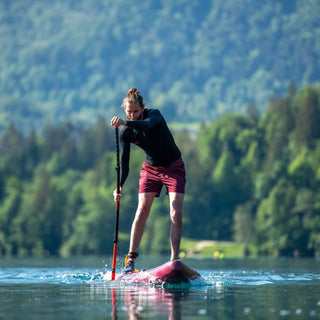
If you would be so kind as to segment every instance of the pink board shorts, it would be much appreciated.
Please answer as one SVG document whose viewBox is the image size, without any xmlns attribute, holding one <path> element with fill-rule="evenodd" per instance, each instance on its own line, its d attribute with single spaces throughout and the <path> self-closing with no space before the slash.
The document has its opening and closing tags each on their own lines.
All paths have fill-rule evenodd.
<svg viewBox="0 0 320 320">
<path fill-rule="evenodd" d="M 139 193 L 149 193 L 153 192 L 157 193 L 156 197 L 159 197 L 163 185 L 166 185 L 167 193 L 172 192 L 185 194 L 186 177 L 185 166 L 181 157 L 179 159 L 173 162 L 166 167 L 154 167 L 150 165 L 143 161 L 141 172 L 140 170 L 139 189 Z"/>
</svg>

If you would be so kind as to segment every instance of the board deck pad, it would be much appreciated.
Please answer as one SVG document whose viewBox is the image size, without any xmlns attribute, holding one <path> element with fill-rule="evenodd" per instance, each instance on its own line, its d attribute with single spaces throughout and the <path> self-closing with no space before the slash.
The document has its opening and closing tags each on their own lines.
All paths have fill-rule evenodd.
<svg viewBox="0 0 320 320">
<path fill-rule="evenodd" d="M 192 280 L 202 277 L 196 270 L 190 268 L 186 264 L 179 260 L 172 260 L 174 261 L 169 261 L 159 266 L 152 269 L 122 274 L 118 276 L 117 280 L 122 281 L 126 281 L 134 283 L 149 284 L 171 284 L 188 283 Z"/>
</svg>

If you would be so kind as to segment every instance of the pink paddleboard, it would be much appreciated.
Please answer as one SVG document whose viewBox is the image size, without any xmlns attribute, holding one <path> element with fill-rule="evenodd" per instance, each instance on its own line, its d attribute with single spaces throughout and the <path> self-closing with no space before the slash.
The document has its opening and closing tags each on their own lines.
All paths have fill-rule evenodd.
<svg viewBox="0 0 320 320">
<path fill-rule="evenodd" d="M 133 272 L 125 274 L 121 274 L 116 280 L 122 281 L 126 281 L 135 283 L 148 284 L 148 283 L 155 284 L 162 284 L 166 283 L 170 284 L 187 283 L 202 276 L 195 270 L 190 268 L 185 264 L 179 260 L 173 260 L 165 263 L 155 268 L 143 271 Z"/>
</svg>

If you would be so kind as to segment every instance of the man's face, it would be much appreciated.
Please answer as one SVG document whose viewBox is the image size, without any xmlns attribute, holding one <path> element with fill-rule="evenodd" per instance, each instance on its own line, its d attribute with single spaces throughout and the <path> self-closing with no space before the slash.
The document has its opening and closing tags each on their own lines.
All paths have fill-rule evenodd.
<svg viewBox="0 0 320 320">
<path fill-rule="evenodd" d="M 127 117 L 129 121 L 140 120 L 142 117 L 143 111 L 144 109 L 140 107 L 139 103 L 131 103 L 127 102 L 124 109 Z"/>
</svg>

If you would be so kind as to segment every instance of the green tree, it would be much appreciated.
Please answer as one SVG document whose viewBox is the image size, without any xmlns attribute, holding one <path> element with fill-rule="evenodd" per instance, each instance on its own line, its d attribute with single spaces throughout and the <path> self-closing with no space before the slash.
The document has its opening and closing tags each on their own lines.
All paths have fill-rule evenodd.
<svg viewBox="0 0 320 320">
<path fill-rule="evenodd" d="M 253 201 L 250 201 L 244 204 L 236 206 L 233 217 L 234 221 L 233 222 L 233 237 L 236 242 L 243 243 L 246 245 L 246 250 L 249 250 L 248 246 L 253 243 L 255 234 L 254 219 L 254 211 L 255 209 L 253 205 Z"/>
<path fill-rule="evenodd" d="M 66 200 L 66 191 L 57 183 L 56 179 L 52 178 L 47 171 L 43 170 L 40 174 L 37 188 L 34 200 L 34 209 L 40 222 L 39 236 L 42 241 L 45 254 L 52 255 L 58 255 L 62 243 L 63 231 L 62 227 Z"/>
<path fill-rule="evenodd" d="M 289 98 L 283 98 L 281 99 L 273 99 L 268 106 L 266 111 L 265 116 L 262 117 L 261 122 L 265 132 L 266 149 L 265 152 L 267 156 L 265 161 L 266 169 L 271 171 L 274 164 L 277 160 L 283 160 L 286 155 L 286 151 L 289 143 L 290 134 L 294 127 L 294 121 L 291 104 Z"/>
<path fill-rule="evenodd" d="M 14 219 L 12 223 L 11 232 L 11 236 L 10 243 L 16 247 L 16 255 L 21 256 L 43 256 L 45 253 L 43 245 L 43 240 L 40 235 L 40 231 L 42 227 L 42 222 L 39 218 L 39 214 L 34 210 L 35 184 L 32 182 L 24 184 L 24 191 L 22 195 L 22 201 L 21 206 Z"/>
<path fill-rule="evenodd" d="M 320 111 L 319 100 L 320 92 L 314 88 L 310 87 L 306 89 L 306 92 L 302 92 L 306 95 L 305 96 L 295 113 L 295 123 L 296 123 L 294 132 L 295 144 L 298 146 L 307 146 L 312 148 L 315 147 L 315 141 L 320 138 L 320 125 L 319 127 L 320 119 Z"/>
<path fill-rule="evenodd" d="M 315 187 L 316 183 L 315 178 L 317 173 L 313 169 L 309 161 L 310 157 L 310 153 L 308 149 L 304 148 L 300 150 L 302 151 L 296 153 L 296 156 L 289 165 L 288 170 L 291 179 L 295 186 L 299 188 L 303 188 L 304 187 L 312 189 Z"/>
<path fill-rule="evenodd" d="M 5 197 L 1 202 L 0 211 L 0 255 L 14 255 L 18 253 L 17 243 L 15 238 L 17 235 L 12 232 L 12 225 L 14 220 L 18 215 L 21 207 L 22 197 L 22 185 L 20 181 L 15 177 L 11 177 L 6 181 L 4 193 Z"/>
<path fill-rule="evenodd" d="M 261 253 L 274 255 L 277 256 L 282 254 L 287 255 L 292 255 L 296 249 L 300 239 L 292 239 L 292 235 L 301 228 L 301 222 L 298 215 L 296 215 L 293 211 L 296 190 L 289 182 L 284 179 L 280 179 L 276 185 L 271 191 L 269 197 L 261 201 L 261 202 L 257 209 L 257 213 L 255 223 L 257 242 Z"/>
<path fill-rule="evenodd" d="M 62 247 L 61 252 L 65 255 L 98 254 L 112 254 L 113 227 L 114 209 L 110 200 L 109 202 L 106 196 L 108 193 L 106 187 L 94 185 L 90 182 L 91 178 L 89 174 L 84 182 L 82 193 L 82 197 L 84 202 L 79 213 L 73 221 L 72 230 Z"/>
<path fill-rule="evenodd" d="M 11 175 L 21 178 L 23 178 L 24 172 L 24 138 L 22 134 L 13 126 L 15 125 L 10 124 L 3 133 L 1 137 L 0 146 L 1 146 L 0 150 L 0 154 L 1 158 L 0 162 L 2 170 L 8 178 Z"/>
</svg>

